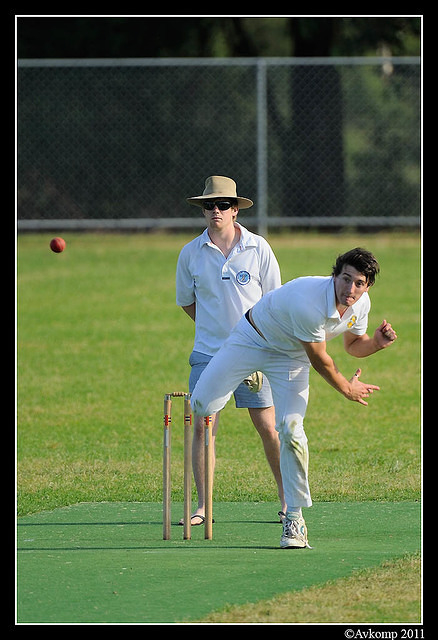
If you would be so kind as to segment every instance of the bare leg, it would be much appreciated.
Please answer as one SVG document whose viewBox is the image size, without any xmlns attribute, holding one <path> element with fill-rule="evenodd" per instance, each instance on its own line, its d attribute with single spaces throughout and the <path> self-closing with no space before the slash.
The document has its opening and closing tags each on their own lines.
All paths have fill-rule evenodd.
<svg viewBox="0 0 438 640">
<path fill-rule="evenodd" d="M 280 444 L 278 434 L 275 428 L 275 407 L 249 408 L 248 410 L 253 423 L 261 438 L 266 457 L 277 484 L 278 495 L 282 510 L 286 512 L 279 458 L 280 458 Z M 193 514 L 205 515 L 204 467 L 204 418 L 194 415 L 194 428 L 192 446 L 192 461 L 193 471 L 198 497 L 198 505 Z M 212 439 L 213 449 L 213 475 L 215 467 L 215 440 L 219 424 L 220 412 L 212 415 L 213 423 L 213 435 Z M 194 518 L 192 524 L 200 524 Z"/>
<path fill-rule="evenodd" d="M 205 498 L 204 475 L 204 418 L 195 415 L 194 424 L 194 429 L 192 445 L 192 461 L 193 471 L 198 497 L 198 505 L 193 515 L 199 514 L 205 516 Z M 219 420 L 220 412 L 212 416 L 213 427 L 212 434 L 213 458 L 213 476 L 214 478 L 215 458 L 215 443 L 216 435 L 219 424 Z M 191 524 L 200 524 L 194 518 Z"/>
<path fill-rule="evenodd" d="M 278 433 L 275 428 L 275 406 L 264 408 L 249 408 L 248 410 L 254 425 L 262 440 L 263 445 L 266 457 L 271 469 L 277 484 L 279 498 L 281 506 L 281 509 L 285 514 L 287 506 L 285 502 L 283 489 L 282 478 L 280 468 L 280 443 Z"/>
</svg>

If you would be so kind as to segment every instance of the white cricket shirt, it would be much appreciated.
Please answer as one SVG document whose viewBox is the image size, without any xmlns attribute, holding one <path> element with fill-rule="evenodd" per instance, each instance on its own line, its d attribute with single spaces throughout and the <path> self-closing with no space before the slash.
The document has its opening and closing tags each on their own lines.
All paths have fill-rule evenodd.
<svg viewBox="0 0 438 640">
<path fill-rule="evenodd" d="M 180 306 L 188 306 L 196 301 L 196 312 L 194 350 L 209 355 L 215 354 L 246 311 L 253 306 L 267 293 L 281 286 L 280 269 L 276 258 L 269 244 L 264 238 L 249 231 L 239 223 L 234 224 L 240 228 L 240 239 L 227 258 L 215 244 L 211 242 L 207 229 L 200 235 L 183 247 L 178 258 L 176 274 L 176 303 Z"/>
<path fill-rule="evenodd" d="M 337 310 L 333 277 L 308 276 L 295 279 L 286 283 L 260 300 L 252 310 L 252 317 L 255 324 L 263 334 L 271 348 L 282 352 L 289 353 L 294 357 L 302 358 L 303 353 L 307 362 L 307 356 L 300 340 L 307 342 L 317 342 L 328 341 L 347 330 L 359 336 L 366 333 L 368 322 L 368 315 L 371 304 L 367 291 L 350 307 L 345 312 L 341 318 Z"/>
</svg>

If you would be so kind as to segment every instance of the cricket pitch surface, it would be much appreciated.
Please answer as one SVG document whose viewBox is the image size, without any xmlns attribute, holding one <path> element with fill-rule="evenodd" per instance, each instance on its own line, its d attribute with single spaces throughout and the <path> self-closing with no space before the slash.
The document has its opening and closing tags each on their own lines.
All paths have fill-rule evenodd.
<svg viewBox="0 0 438 640">
<path fill-rule="evenodd" d="M 282 528 L 277 515 L 278 503 L 214 503 L 213 540 L 204 540 L 204 526 L 192 526 L 192 540 L 183 540 L 183 527 L 176 524 L 183 514 L 183 504 L 172 503 L 171 540 L 162 540 L 162 505 L 158 503 L 116 503 L 84 503 L 19 518 L 17 537 L 17 623 L 178 623 L 196 620 L 227 605 L 235 605 L 267 599 L 284 592 L 294 591 L 349 575 L 355 570 L 376 566 L 387 560 L 418 551 L 421 546 L 421 510 L 419 502 L 370 502 L 318 503 L 303 512 L 308 528 L 309 543 L 314 549 L 279 549 Z"/>
</svg>

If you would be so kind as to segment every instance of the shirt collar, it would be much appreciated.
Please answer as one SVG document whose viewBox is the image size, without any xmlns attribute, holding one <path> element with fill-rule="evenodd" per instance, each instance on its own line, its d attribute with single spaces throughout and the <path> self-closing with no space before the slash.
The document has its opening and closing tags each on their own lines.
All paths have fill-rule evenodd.
<svg viewBox="0 0 438 640">
<path fill-rule="evenodd" d="M 335 318 L 339 319 L 339 313 L 336 308 L 336 302 L 335 293 L 334 280 L 333 276 L 329 278 L 327 290 L 327 309 L 329 318 Z"/>
<path fill-rule="evenodd" d="M 257 246 L 257 243 L 254 234 L 246 229 L 246 228 L 237 222 L 233 223 L 240 229 L 240 239 L 238 245 L 236 245 L 240 251 L 250 246 Z M 211 240 L 208 231 L 207 227 L 201 235 L 201 240 L 202 244 L 210 244 Z"/>
<path fill-rule="evenodd" d="M 257 246 L 257 242 L 254 234 L 247 229 L 239 223 L 235 222 L 235 224 L 240 230 L 241 234 L 240 238 L 239 245 L 242 249 L 251 246 Z"/>
<path fill-rule="evenodd" d="M 208 233 L 208 229 L 206 228 L 201 235 L 201 238 L 202 244 L 209 244 L 211 241 Z"/>
</svg>

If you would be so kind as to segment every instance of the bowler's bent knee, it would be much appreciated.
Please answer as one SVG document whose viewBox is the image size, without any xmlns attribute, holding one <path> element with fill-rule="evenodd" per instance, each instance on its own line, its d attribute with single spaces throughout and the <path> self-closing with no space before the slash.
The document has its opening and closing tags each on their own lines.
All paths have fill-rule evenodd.
<svg viewBox="0 0 438 640">
<path fill-rule="evenodd" d="M 297 443 L 307 444 L 307 438 L 305 434 L 303 423 L 301 416 L 295 415 L 296 416 L 291 416 L 289 420 L 282 419 L 278 429 L 280 441 L 287 447 L 292 450 L 297 450 Z"/>
<path fill-rule="evenodd" d="M 202 390 L 198 389 L 198 385 L 196 385 L 191 397 L 191 405 L 193 413 L 203 417 L 212 415 L 217 413 L 223 409 L 230 398 L 232 394 L 232 391 L 223 395 L 217 396 L 211 391 L 207 394 L 203 394 Z"/>
</svg>

